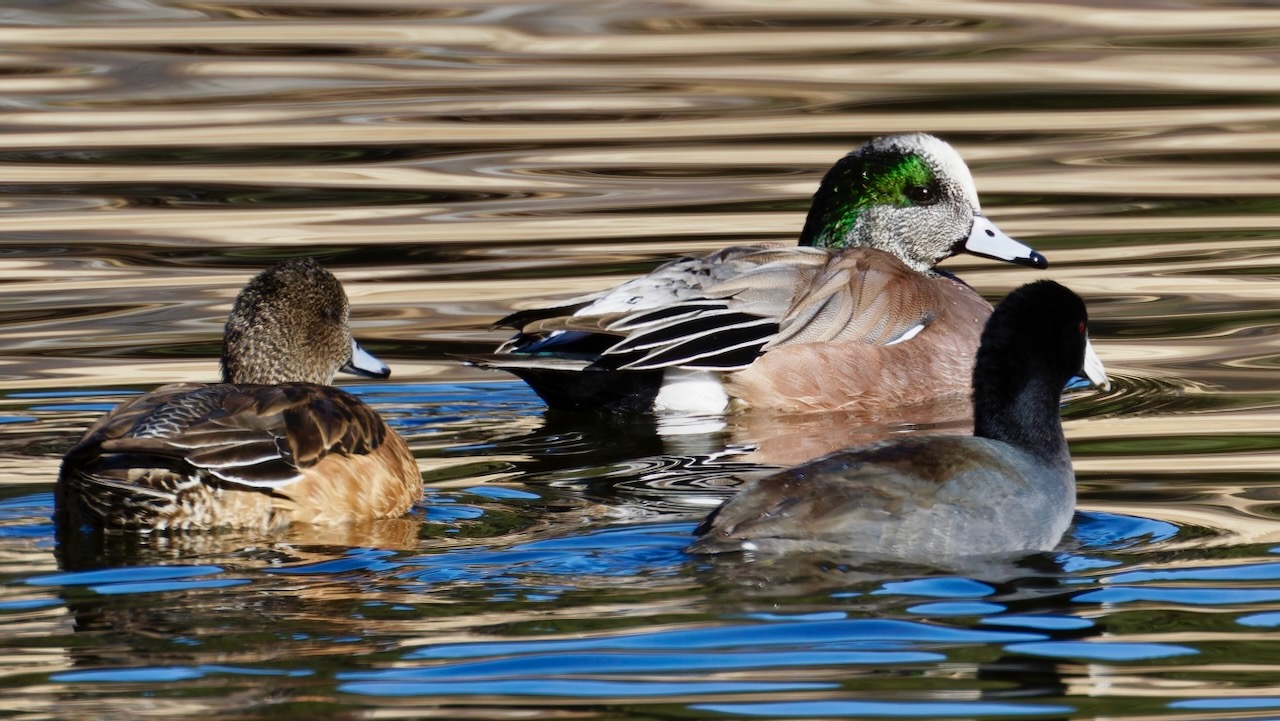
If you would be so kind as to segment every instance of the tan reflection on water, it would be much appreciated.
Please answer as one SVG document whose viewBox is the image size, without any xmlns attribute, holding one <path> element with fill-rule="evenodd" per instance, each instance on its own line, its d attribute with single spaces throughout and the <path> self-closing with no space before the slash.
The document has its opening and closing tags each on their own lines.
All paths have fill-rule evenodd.
<svg viewBox="0 0 1280 721">
<path fill-rule="evenodd" d="M 1031 278 L 1054 277 L 1090 300 L 1095 345 L 1117 381 L 1110 394 L 1075 393 L 1066 408 L 1086 510 L 1157 519 L 1204 531 L 1137 549 L 1156 568 L 1186 568 L 1280 539 L 1274 480 L 1280 467 L 1277 308 L 1280 304 L 1280 138 L 1279 7 L 1183 3 L 925 2 L 708 0 L 669 3 L 341 2 L 115 2 L 6 7 L 0 34 L 0 389 L 0 412 L 35 419 L 2 426 L 0 492 L 46 493 L 57 471 L 57 454 L 98 411 L 60 410 L 18 392 L 123 390 L 215 378 L 222 319 L 241 284 L 278 253 L 319 253 L 349 289 L 357 337 L 388 350 L 395 382 L 504 380 L 457 364 L 446 354 L 501 341 L 488 324 L 507 312 L 604 288 L 671 257 L 737 242 L 794 242 L 806 199 L 829 164 L 870 135 L 920 129 L 948 136 L 971 163 L 987 216 L 1045 252 L 1053 264 L 1046 274 L 966 257 L 945 264 L 993 300 Z M 586 578 L 584 584 L 670 590 L 663 598 L 514 608 L 383 623 L 399 648 L 479 641 L 516 622 L 678 616 L 710 603 L 697 578 Z M 920 417 L 746 418 L 728 418 L 713 440 L 744 448 L 743 462 L 782 465 L 914 425 Z M 1163 667 L 1056 663 L 1070 695 L 1136 697 L 1275 696 L 1274 685 L 1232 686 L 1194 673 L 1267 674 L 1272 665 L 1205 662 L 1202 666 Z M 279 620 L 253 603 L 271 594 L 275 613 L 359 637 L 366 623 L 324 615 L 325 603 L 363 598 L 431 605 L 429 593 L 326 576 L 314 581 L 272 581 L 252 598 L 193 594 L 190 606 L 203 623 L 231 609 Z M 526 414 L 498 429 L 475 417 L 411 439 L 423 470 L 449 491 L 481 484 L 518 486 L 538 447 L 450 455 L 462 428 L 511 439 L 544 430 L 544 418 Z M 277 703 L 266 686 L 215 698 L 85 698 L 41 678 L 2 704 L 28 716 L 100 715 L 105 706 L 163 718 Z M 40 646 L 81 620 L 63 605 L 5 613 L 0 678 L 76 668 L 78 649 Z M 420 520 L 298 534 L 274 548 L 296 566 L 329 559 L 350 547 L 419 550 Z M 627 509 L 556 496 L 560 507 L 499 539 L 506 545 L 542 540 L 620 517 Z M 980 698 L 982 664 L 953 661 L 927 668 L 936 698 Z M 37 539 L 4 540 L 0 569 L 19 577 L 56 571 L 51 551 Z M 156 554 L 252 572 L 236 537 L 209 546 L 161 549 Z M 1238 641 L 1238 633 L 1120 630 L 1103 641 Z M 306 665 L 287 643 L 230 652 L 226 659 Z M 102 621 L 110 633 L 147 632 L 155 618 L 129 608 Z M 714 678 L 842 678 L 842 671 L 785 668 Z M 444 713 L 411 698 L 360 712 L 371 717 Z M 965 431 L 963 406 L 931 414 L 939 432 Z M 0 588 L 4 600 L 47 599 L 52 591 L 14 583 Z M 485 709 L 506 715 L 575 716 L 563 698 L 559 709 Z M 107 646 L 115 664 L 138 664 L 132 648 Z M 363 639 L 343 654 L 386 651 Z M 1107 616 L 1114 609 L 1081 605 L 1073 614 Z M 450 696 L 449 713 L 480 703 Z M 430 551 L 480 542 L 437 540 Z M 770 698 L 834 698 L 828 691 Z"/>
</svg>

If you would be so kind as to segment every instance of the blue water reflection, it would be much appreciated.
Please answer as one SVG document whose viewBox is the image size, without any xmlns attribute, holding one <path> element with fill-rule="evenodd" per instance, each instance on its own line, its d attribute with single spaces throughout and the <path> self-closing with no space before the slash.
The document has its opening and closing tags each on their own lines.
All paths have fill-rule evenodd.
<svg viewBox="0 0 1280 721">
<path fill-rule="evenodd" d="M 751 717 L 796 718 L 848 717 L 855 718 L 878 717 L 939 718 L 954 717 L 968 718 L 986 716 L 1029 716 L 1067 714 L 1075 710 L 1073 706 L 1027 703 L 950 701 L 944 702 L 835 700 L 759 703 L 697 704 L 692 707 L 697 710 Z"/>
<path fill-rule="evenodd" d="M 1279 9 L 1267 3 L 1031 3 L 681 3 L 185 2 L 11 2 L 4 10 L 0 111 L 0 279 L 0 713 L 22 718 L 376 719 L 985 718 L 1263 719 L 1276 717 L 1280 611 L 1280 393 L 1277 389 L 1280 119 L 1275 97 Z M 1111 392 L 1074 391 L 1064 405 L 1083 509 L 1055 552 L 945 568 L 816 555 L 793 558 L 693 557 L 684 551 L 698 519 L 750 477 L 873 437 L 949 427 L 930 417 L 882 417 L 578 418 L 549 413 L 523 382 L 463 366 L 458 357 L 490 351 L 507 334 L 488 325 L 509 312 L 593 292 L 685 255 L 743 242 L 794 243 L 816 183 L 831 162 L 873 134 L 928 129 L 953 142 L 970 162 L 986 214 L 1051 258 L 1045 273 L 962 256 L 943 264 L 991 300 L 1041 276 L 1063 281 L 1088 299 L 1093 343 L 1114 374 Z M 426 499 L 403 519 L 264 535 L 240 532 L 59 539 L 50 521 L 59 458 L 101 411 L 161 383 L 217 377 L 217 340 L 234 290 L 268 261 L 291 255 L 318 256 L 348 287 L 356 335 L 395 370 L 390 383 L 343 380 L 404 435 L 422 469 Z"/>
<path fill-rule="evenodd" d="M 571 680 L 564 681 L 538 679 L 534 680 L 502 680 L 475 682 L 463 685 L 451 683 L 377 681 L 357 681 L 338 684 L 340 692 L 380 696 L 412 696 L 416 697 L 474 695 L 534 696 L 592 698 L 637 697 L 676 697 L 705 694 L 718 694 L 759 693 L 833 689 L 837 684 L 794 682 L 773 683 L 761 682 L 668 681 L 664 682 Z"/>
</svg>

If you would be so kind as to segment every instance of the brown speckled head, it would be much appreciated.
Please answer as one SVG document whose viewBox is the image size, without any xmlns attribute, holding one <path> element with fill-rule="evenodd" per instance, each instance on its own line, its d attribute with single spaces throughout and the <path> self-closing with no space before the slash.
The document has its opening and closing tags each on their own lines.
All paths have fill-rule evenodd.
<svg viewBox="0 0 1280 721">
<path fill-rule="evenodd" d="M 226 323 L 222 360 L 223 382 L 234 383 L 273 384 L 288 382 L 331 383 L 336 373 L 351 361 L 354 347 L 348 325 L 349 309 L 346 295 L 339 281 L 311 258 L 284 260 L 254 277 L 238 295 Z"/>
</svg>

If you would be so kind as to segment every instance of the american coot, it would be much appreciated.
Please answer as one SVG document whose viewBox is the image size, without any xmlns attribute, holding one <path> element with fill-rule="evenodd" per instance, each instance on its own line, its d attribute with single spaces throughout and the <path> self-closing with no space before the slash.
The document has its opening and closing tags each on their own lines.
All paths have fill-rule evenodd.
<svg viewBox="0 0 1280 721">
<path fill-rule="evenodd" d="M 696 530 L 691 552 L 835 550 L 922 561 L 953 557 L 1053 549 L 1071 522 L 1075 501 L 1074 475 L 1059 413 L 1062 389 L 1073 376 L 1083 371 L 1094 382 L 1106 388 L 1106 374 L 1088 342 L 1085 304 L 1071 290 L 1051 281 L 1041 281 L 1018 288 L 999 304 L 984 329 L 973 375 L 974 435 L 970 437 L 914 435 L 838 452 L 745 485 L 741 492 L 721 505 Z"/>
</svg>

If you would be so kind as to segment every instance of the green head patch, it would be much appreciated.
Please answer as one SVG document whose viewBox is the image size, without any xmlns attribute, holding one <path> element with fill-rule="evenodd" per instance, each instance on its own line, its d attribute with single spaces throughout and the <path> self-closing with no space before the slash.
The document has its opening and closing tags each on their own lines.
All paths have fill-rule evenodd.
<svg viewBox="0 0 1280 721">
<path fill-rule="evenodd" d="M 933 171 L 921 156 L 898 152 L 865 151 L 845 156 L 828 171 L 815 195 L 800 241 L 800 245 L 836 248 L 845 247 L 852 231 L 862 213 L 873 206 L 906 207 L 913 205 L 930 205 L 938 199 L 939 190 Z"/>
</svg>

